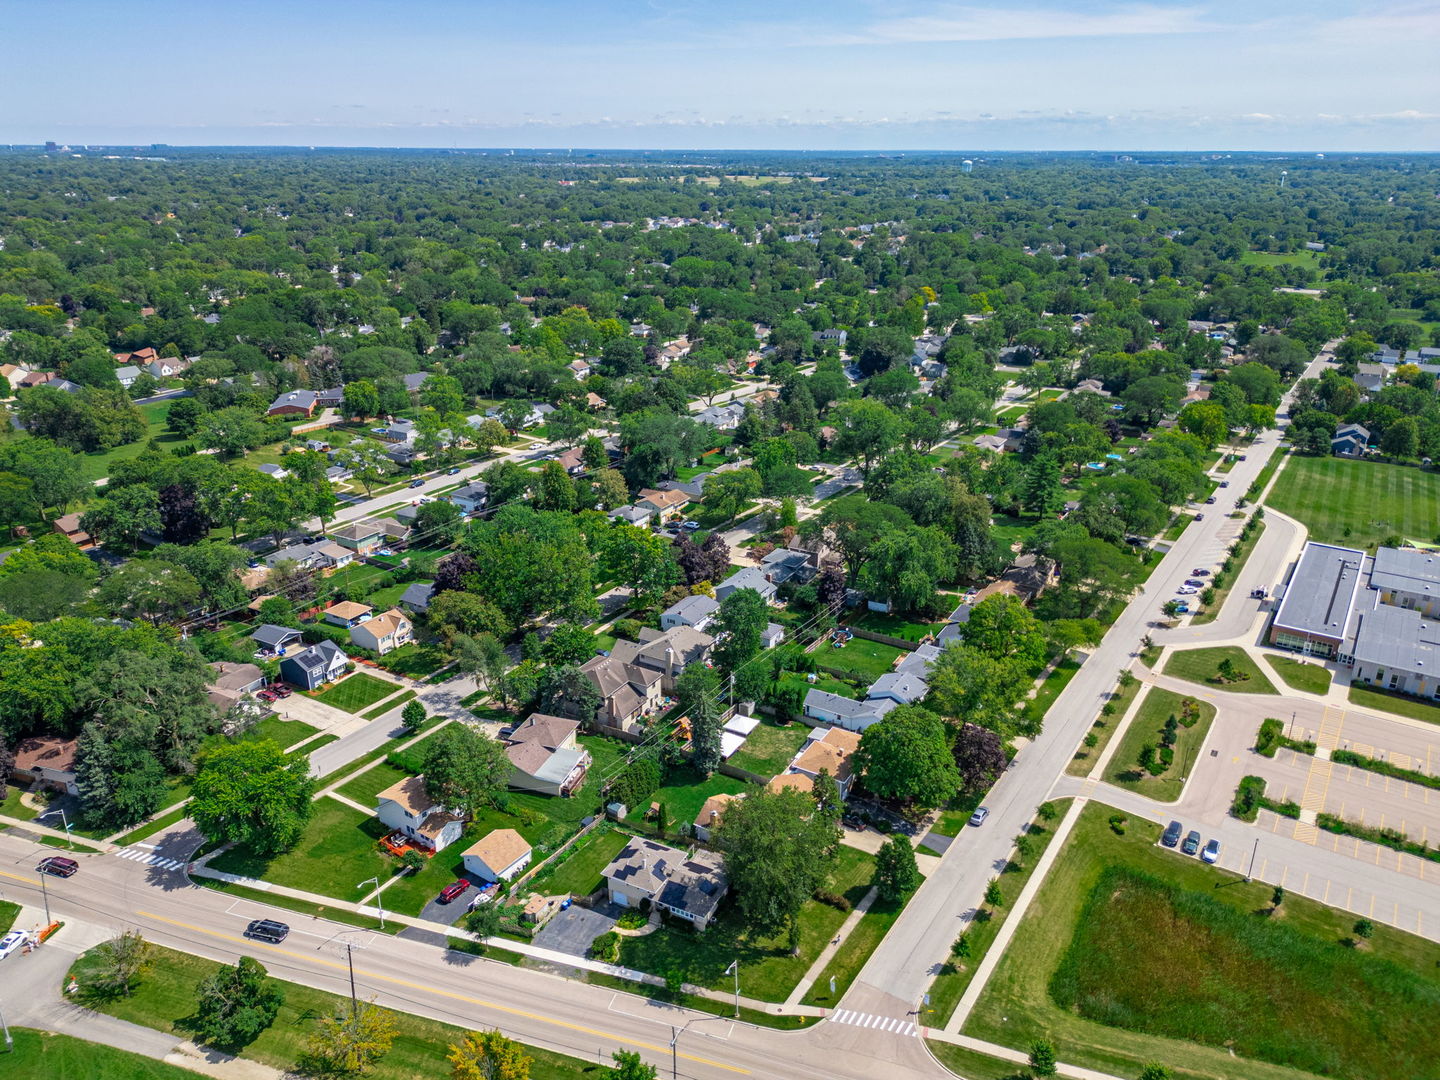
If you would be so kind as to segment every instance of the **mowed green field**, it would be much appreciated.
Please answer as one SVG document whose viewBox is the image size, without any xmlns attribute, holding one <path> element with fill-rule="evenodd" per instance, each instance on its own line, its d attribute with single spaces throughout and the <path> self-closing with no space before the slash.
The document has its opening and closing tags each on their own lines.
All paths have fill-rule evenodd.
<svg viewBox="0 0 1440 1080">
<path fill-rule="evenodd" d="M 1266 503 L 1307 525 L 1311 540 L 1373 550 L 1382 540 L 1395 535 L 1419 542 L 1432 542 L 1440 529 L 1440 475 L 1417 468 L 1373 461 L 1291 455 L 1280 474 Z"/>
</svg>

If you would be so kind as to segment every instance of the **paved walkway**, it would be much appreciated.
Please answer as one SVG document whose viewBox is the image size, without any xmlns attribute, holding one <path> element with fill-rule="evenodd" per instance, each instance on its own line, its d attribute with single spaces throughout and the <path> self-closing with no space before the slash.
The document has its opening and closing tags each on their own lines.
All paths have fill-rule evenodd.
<svg viewBox="0 0 1440 1080">
<path fill-rule="evenodd" d="M 834 955 L 844 947 L 845 942 L 878 896 L 877 890 L 871 888 L 845 919 L 836 935 L 821 951 L 804 976 L 788 996 L 785 1003 L 786 1008 L 796 1006 L 819 978 Z"/>
</svg>

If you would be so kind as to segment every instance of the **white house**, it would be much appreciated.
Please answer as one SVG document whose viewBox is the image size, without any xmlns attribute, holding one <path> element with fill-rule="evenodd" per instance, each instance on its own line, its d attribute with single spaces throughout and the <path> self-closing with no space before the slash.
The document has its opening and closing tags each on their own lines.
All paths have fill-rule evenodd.
<svg viewBox="0 0 1440 1080">
<path fill-rule="evenodd" d="M 701 631 L 705 630 L 713 619 L 720 606 L 719 602 L 713 598 L 702 594 L 696 594 L 682 599 L 663 612 L 660 620 L 662 630 L 668 630 L 678 626 L 687 626 Z"/>
<path fill-rule="evenodd" d="M 514 829 L 503 828 L 491 831 L 466 850 L 462 855 L 463 868 L 468 874 L 487 882 L 508 881 L 530 864 L 533 849 Z"/>
<path fill-rule="evenodd" d="M 399 831 L 416 843 L 438 852 L 459 839 L 463 832 L 463 819 L 440 806 L 428 793 L 423 776 L 405 777 L 405 779 L 380 792 L 377 796 L 377 817 L 390 831 Z"/>
<path fill-rule="evenodd" d="M 413 638 L 413 627 L 408 617 L 396 607 L 353 626 L 351 630 L 351 640 L 355 645 L 383 655 L 410 642 Z"/>
<path fill-rule="evenodd" d="M 488 485 L 481 481 L 473 481 L 449 493 L 446 498 L 461 510 L 465 515 L 473 515 L 480 512 L 484 507 L 488 498 Z"/>
<path fill-rule="evenodd" d="M 882 719 L 897 704 L 892 700 L 885 698 L 863 702 L 818 689 L 810 689 L 805 696 L 804 711 L 806 716 L 819 722 L 836 726 L 852 731 L 862 731 Z"/>
</svg>

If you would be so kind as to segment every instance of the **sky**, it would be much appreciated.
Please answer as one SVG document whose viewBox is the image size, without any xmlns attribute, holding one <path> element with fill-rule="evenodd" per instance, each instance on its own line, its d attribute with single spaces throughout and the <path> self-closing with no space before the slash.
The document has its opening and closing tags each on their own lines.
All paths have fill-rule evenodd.
<svg viewBox="0 0 1440 1080">
<path fill-rule="evenodd" d="M 283 0 L 0 0 L 8 47 L 0 71 L 0 143 L 484 147 L 1023 150 L 1027 149 L 1411 151 L 1440 150 L 1440 1 L 1411 3 L 1269 0 L 1128 3 L 1052 0 L 975 3 L 845 0 L 811 3 L 764 0 Z"/>
</svg>

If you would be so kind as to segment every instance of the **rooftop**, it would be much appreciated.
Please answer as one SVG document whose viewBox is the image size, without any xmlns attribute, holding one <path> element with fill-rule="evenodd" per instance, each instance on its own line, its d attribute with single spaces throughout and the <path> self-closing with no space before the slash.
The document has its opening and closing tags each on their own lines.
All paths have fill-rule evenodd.
<svg viewBox="0 0 1440 1080">
<path fill-rule="evenodd" d="M 473 855 L 477 857 L 493 870 L 503 870 L 531 852 L 531 847 L 517 831 L 508 828 L 494 829 L 464 851 L 461 855 Z"/>
<path fill-rule="evenodd" d="M 1306 544 L 1286 589 L 1284 597 L 1275 618 L 1275 625 L 1282 628 L 1339 640 L 1345 638 L 1345 629 L 1362 576 L 1361 571 L 1365 555 L 1359 550 L 1311 542 Z"/>
</svg>

